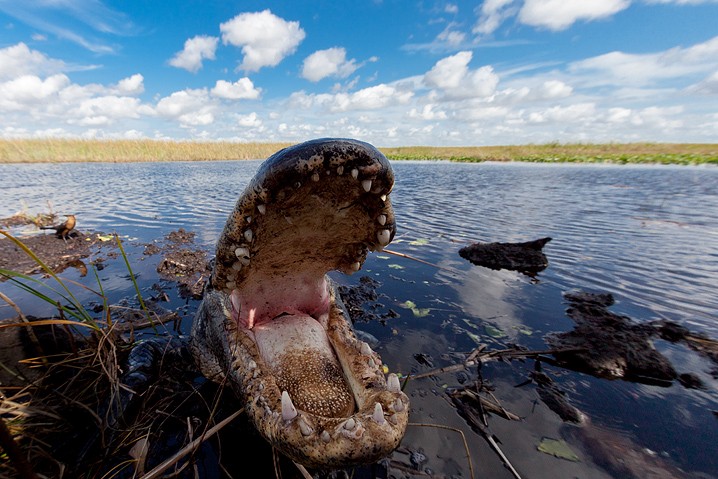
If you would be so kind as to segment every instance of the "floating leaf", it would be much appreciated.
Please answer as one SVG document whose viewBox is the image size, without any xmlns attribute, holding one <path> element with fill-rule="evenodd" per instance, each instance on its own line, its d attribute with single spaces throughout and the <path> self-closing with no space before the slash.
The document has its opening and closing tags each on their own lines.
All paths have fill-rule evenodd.
<svg viewBox="0 0 718 479">
<path fill-rule="evenodd" d="M 97 234 L 96 236 L 98 240 L 105 242 L 114 239 L 114 236 L 112 235 L 103 235 Z"/>
<path fill-rule="evenodd" d="M 579 462 L 580 458 L 575 454 L 565 441 L 548 438 L 544 437 L 537 448 L 540 452 L 573 462 Z"/>
<path fill-rule="evenodd" d="M 423 317 L 427 316 L 430 312 L 432 308 L 418 308 L 416 304 L 412 300 L 408 300 L 403 303 L 398 304 L 403 308 L 410 309 L 414 315 L 414 316 L 419 317 Z"/>
<path fill-rule="evenodd" d="M 384 255 L 376 255 L 375 257 L 379 259 L 385 260 L 390 259 L 390 256 Z"/>
<path fill-rule="evenodd" d="M 469 320 L 465 318 L 462 318 L 462 321 L 470 327 L 478 330 L 479 328 L 478 326 Z"/>
<path fill-rule="evenodd" d="M 484 328 L 487 334 L 492 337 L 495 338 L 500 338 L 507 337 L 505 333 L 499 329 L 493 326 L 489 325 L 485 325 Z"/>
<path fill-rule="evenodd" d="M 417 307 L 415 302 L 408 300 L 403 303 L 400 303 L 400 306 L 407 309 L 413 309 Z"/>
<path fill-rule="evenodd" d="M 429 240 L 424 238 L 421 238 L 419 239 L 414 240 L 408 243 L 411 245 L 416 246 L 421 246 L 429 244 Z"/>
<path fill-rule="evenodd" d="M 465 332 L 477 345 L 481 345 L 482 343 L 481 338 L 477 335 L 476 334 L 469 331 L 465 331 Z"/>
<path fill-rule="evenodd" d="M 384 374 L 388 374 L 389 373 L 389 369 L 388 366 L 387 366 L 383 364 L 382 366 L 382 370 Z"/>
<path fill-rule="evenodd" d="M 523 326 L 514 326 L 514 330 L 515 329 L 521 334 L 529 336 L 533 334 L 533 330 L 531 328 L 521 325 Z"/>
<path fill-rule="evenodd" d="M 398 264 L 389 264 L 388 267 L 392 269 L 396 269 L 399 270 L 404 269 L 404 266 L 402 266 Z"/>
</svg>

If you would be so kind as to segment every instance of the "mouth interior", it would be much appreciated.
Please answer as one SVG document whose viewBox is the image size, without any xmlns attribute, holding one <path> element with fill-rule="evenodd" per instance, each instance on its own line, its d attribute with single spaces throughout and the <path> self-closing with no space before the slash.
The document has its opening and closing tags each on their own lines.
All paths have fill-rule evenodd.
<svg viewBox="0 0 718 479">
<path fill-rule="evenodd" d="M 280 390 L 288 392 L 295 406 L 299 409 L 324 417 L 347 417 L 361 406 L 351 387 L 354 381 L 348 380 L 342 361 L 347 359 L 338 357 L 326 332 L 329 314 L 339 314 L 332 307 L 330 290 L 324 274 L 333 269 L 349 273 L 358 269 L 369 251 L 379 247 L 377 236 L 389 237 L 394 225 L 386 226 L 387 215 L 392 218 L 391 207 L 386 198 L 390 186 L 387 179 L 374 177 L 368 190 L 366 179 L 348 172 L 339 176 L 334 168 L 329 172 L 315 173 L 303 184 L 296 182 L 275 191 L 263 210 L 249 222 L 252 242 L 238 247 L 250 253 L 229 283 L 233 317 L 253 335 L 263 360 L 271 370 Z"/>
</svg>

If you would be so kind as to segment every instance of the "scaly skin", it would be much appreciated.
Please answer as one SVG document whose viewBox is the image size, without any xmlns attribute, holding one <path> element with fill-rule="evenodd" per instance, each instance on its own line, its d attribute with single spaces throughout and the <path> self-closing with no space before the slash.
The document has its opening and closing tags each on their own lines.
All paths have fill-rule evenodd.
<svg viewBox="0 0 718 479">
<path fill-rule="evenodd" d="M 394 177 L 387 159 L 370 145 L 356 140 L 315 140 L 280 151 L 264 162 L 236 205 L 218 242 L 214 270 L 192 329 L 192 352 L 204 375 L 217 382 L 225 378 L 245 406 L 257 429 L 271 444 L 292 459 L 307 466 L 325 469 L 375 462 L 400 445 L 408 419 L 409 400 L 400 390 L 396 375 L 384 376 L 380 357 L 365 343 L 357 340 L 339 296 L 325 274 L 332 269 L 350 273 L 359 269 L 369 251 L 381 249 L 392 240 L 395 232 L 394 214 L 388 197 Z"/>
</svg>

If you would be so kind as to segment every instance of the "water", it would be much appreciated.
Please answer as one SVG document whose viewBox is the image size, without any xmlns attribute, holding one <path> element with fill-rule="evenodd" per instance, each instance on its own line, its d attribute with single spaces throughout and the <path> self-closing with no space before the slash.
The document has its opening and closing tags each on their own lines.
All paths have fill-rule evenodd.
<svg viewBox="0 0 718 479">
<path fill-rule="evenodd" d="M 544 334 L 572 329 L 561 294 L 574 290 L 614 293 L 617 303 L 610 309 L 640 322 L 665 318 L 718 339 L 718 293 L 718 169 L 694 167 L 507 164 L 456 164 L 440 162 L 395 162 L 396 185 L 392 194 L 399 229 L 390 249 L 433 263 L 440 268 L 385 254 L 372 254 L 361 272 L 351 277 L 335 276 L 340 283 L 353 284 L 364 274 L 380 281 L 381 302 L 401 315 L 385 322 L 357 325 L 382 341 L 378 350 L 392 371 L 417 372 L 427 370 L 412 357 L 416 352 L 428 355 L 436 367 L 452 364 L 450 353 L 473 350 L 477 336 L 494 349 L 513 342 L 535 350 L 545 348 Z M 30 211 L 42 211 L 49 199 L 58 213 L 76 213 L 81 229 L 118 233 L 135 242 L 151 242 L 180 227 L 196 232 L 199 245 L 211 251 L 228 213 L 260 162 L 98 164 L 1 165 L 0 217 L 10 216 L 26 204 Z M 689 390 L 677 385 L 667 388 L 604 380 L 556 369 L 548 369 L 576 406 L 609 436 L 601 436 L 600 443 L 616 440 L 621 446 L 654 451 L 657 456 L 687 470 L 718 478 L 718 420 L 712 412 L 718 410 L 718 383 L 710 375 L 711 364 L 683 347 L 657 341 L 656 346 L 680 372 L 695 372 L 706 384 L 705 390 Z M 533 386 L 514 388 L 528 377 L 534 362 L 487 364 L 481 372 L 505 406 L 525 419 L 518 424 L 492 418 L 490 425 L 510 460 L 524 477 L 611 477 L 589 457 L 590 444 L 540 402 Z M 445 399 L 441 388 L 458 384 L 455 374 L 409 382 L 407 391 L 412 399 L 412 422 L 437 424 L 464 430 L 477 477 L 511 477 L 484 440 L 470 429 Z M 475 241 L 524 241 L 546 236 L 554 238 L 544 249 L 551 266 L 534 279 L 509 271 L 492 271 L 471 265 L 457 255 L 458 248 Z M 469 476 L 461 436 L 452 430 L 412 425 L 402 445 L 414 450 L 421 447 L 434 474 Z M 542 437 L 566 437 L 583 461 L 573 464 L 535 451 Z M 131 297 L 131 283 L 105 272 L 110 295 Z M 138 250 L 129 252 L 147 287 L 157 278 Z M 400 305 L 408 299 L 430 312 L 421 318 Z M 196 303 L 190 302 L 185 315 L 190 318 Z M 501 339 L 486 333 L 501 330 Z M 2 307 L 1 317 L 13 314 Z M 408 457 L 396 453 L 398 459 L 408 462 Z M 2 292 L 16 294 L 2 284 Z"/>
</svg>

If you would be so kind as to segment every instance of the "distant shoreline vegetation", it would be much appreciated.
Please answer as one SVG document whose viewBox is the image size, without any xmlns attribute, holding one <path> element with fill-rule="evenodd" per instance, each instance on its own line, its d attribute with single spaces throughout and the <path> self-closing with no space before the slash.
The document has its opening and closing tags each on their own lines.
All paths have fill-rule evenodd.
<svg viewBox="0 0 718 479">
<path fill-rule="evenodd" d="M 549 143 L 505 146 L 449 147 L 430 147 L 424 146 L 379 148 L 390 160 L 444 160 L 458 162 L 510 161 L 556 163 L 672 164 L 687 165 L 710 164 L 718 165 L 718 144 L 624 143 L 592 144 L 588 143 Z M 141 140 L 84 140 L 62 139 L 0 139 L 0 163 L 119 162 L 242 160 L 251 159 L 263 159 L 292 143 L 253 143 Z"/>
</svg>

